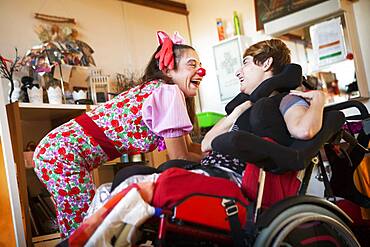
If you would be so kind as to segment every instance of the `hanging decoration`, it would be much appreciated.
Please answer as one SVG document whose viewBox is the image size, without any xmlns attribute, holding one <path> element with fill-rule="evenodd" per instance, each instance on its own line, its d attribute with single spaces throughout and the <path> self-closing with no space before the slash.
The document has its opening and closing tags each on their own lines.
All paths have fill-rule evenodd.
<svg viewBox="0 0 370 247">
<path fill-rule="evenodd" d="M 39 13 L 35 13 L 34 17 L 37 19 L 44 20 L 42 21 L 47 21 L 61 23 L 67 23 L 76 24 L 76 20 L 74 18 L 62 17 L 50 15 Z"/>
</svg>

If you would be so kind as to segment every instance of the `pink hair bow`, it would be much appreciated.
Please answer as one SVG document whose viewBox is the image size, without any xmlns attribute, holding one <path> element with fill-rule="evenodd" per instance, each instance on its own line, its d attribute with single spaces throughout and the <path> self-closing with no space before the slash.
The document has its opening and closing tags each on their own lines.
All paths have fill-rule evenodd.
<svg viewBox="0 0 370 247">
<path fill-rule="evenodd" d="M 178 32 L 174 32 L 173 38 L 171 39 L 166 33 L 162 31 L 158 31 L 157 33 L 157 37 L 159 44 L 163 46 L 162 47 L 160 51 L 155 55 L 155 58 L 159 60 L 159 68 L 160 70 L 169 69 L 173 69 L 174 67 L 173 45 L 174 44 L 182 44 L 184 43 L 184 39 Z"/>
<path fill-rule="evenodd" d="M 175 31 L 171 39 L 168 34 L 162 31 L 157 31 L 157 37 L 159 45 L 162 45 L 165 39 L 169 39 L 175 44 L 183 44 L 185 43 L 185 39 L 180 35 L 178 31 Z"/>
</svg>

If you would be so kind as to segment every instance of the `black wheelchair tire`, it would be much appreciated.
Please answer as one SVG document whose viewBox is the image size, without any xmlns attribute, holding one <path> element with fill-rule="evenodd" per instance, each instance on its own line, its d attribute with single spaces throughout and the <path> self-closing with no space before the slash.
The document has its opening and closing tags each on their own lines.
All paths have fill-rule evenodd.
<svg viewBox="0 0 370 247">
<path fill-rule="evenodd" d="M 350 229 L 337 215 L 322 207 L 310 204 L 301 204 L 292 207 L 282 212 L 274 219 L 271 222 L 268 226 L 260 230 L 258 235 L 254 244 L 255 247 L 276 246 L 281 246 L 282 241 L 288 236 L 291 231 L 301 224 L 312 221 L 319 221 L 328 224 L 335 229 L 335 231 L 339 234 L 343 242 L 343 246 L 358 247 L 360 245 Z"/>
</svg>

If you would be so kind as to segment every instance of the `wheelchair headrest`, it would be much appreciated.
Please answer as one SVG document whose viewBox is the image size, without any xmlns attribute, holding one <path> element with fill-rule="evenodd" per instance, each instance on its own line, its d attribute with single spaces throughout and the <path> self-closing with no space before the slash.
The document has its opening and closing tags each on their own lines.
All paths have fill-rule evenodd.
<svg viewBox="0 0 370 247">
<path fill-rule="evenodd" d="M 287 64 L 280 73 L 272 77 L 267 79 L 260 84 L 251 94 L 249 99 L 253 102 L 255 102 L 261 98 L 270 96 L 274 91 L 283 92 L 288 92 L 288 91 L 296 88 L 301 85 L 302 79 L 302 69 L 300 65 L 292 63 L 293 64 Z"/>
</svg>

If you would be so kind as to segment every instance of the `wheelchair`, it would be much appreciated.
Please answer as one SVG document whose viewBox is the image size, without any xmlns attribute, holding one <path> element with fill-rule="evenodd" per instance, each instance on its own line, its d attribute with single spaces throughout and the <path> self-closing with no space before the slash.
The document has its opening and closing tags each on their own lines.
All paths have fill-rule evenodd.
<svg viewBox="0 0 370 247">
<path fill-rule="evenodd" d="M 354 222 L 344 211 L 335 204 L 336 200 L 329 182 L 320 150 L 325 146 L 325 151 L 330 152 L 330 147 L 344 142 L 349 144 L 347 157 L 348 165 L 354 169 L 357 164 L 351 163 L 351 156 L 356 155 L 357 160 L 361 160 L 369 151 L 365 146 L 369 141 L 369 114 L 365 106 L 357 101 L 350 101 L 326 107 L 324 111 L 323 129 L 310 141 L 294 140 L 288 147 L 247 132 L 240 131 L 230 132 L 217 137 L 212 144 L 213 150 L 239 158 L 257 166 L 258 188 L 254 199 L 245 199 L 246 193 L 240 192 L 230 184 L 211 181 L 216 178 L 209 178 L 209 183 L 218 188 L 227 186 L 232 192 L 222 195 L 201 189 L 202 183 L 197 184 L 197 178 L 192 174 L 182 180 L 177 173 L 180 171 L 169 169 L 169 176 L 158 183 L 158 194 L 175 194 L 166 201 L 171 203 L 153 201 L 155 206 L 162 206 L 163 210 L 156 230 L 146 225 L 142 228 L 143 232 L 158 232 L 154 242 L 156 246 L 186 246 L 335 246 L 361 246 L 352 230 Z M 293 171 L 297 171 L 305 169 L 304 176 L 294 195 L 290 193 L 287 197 L 268 206 L 263 207 L 264 189 L 266 178 L 266 172 L 280 174 Z M 306 194 L 312 172 L 316 166 L 321 172 L 325 189 L 325 199 Z M 363 126 L 362 135 L 362 144 L 350 131 L 343 128 L 345 124 L 352 120 L 361 121 Z M 176 194 L 183 192 L 175 187 L 179 187 L 187 181 L 192 181 L 193 192 L 180 196 Z M 355 108 L 359 111 L 360 115 L 349 116 L 345 117 L 341 110 Z M 368 207 L 370 199 L 361 195 L 362 206 Z M 330 167 L 336 167 L 330 162 L 337 159 L 329 158 Z M 217 187 L 217 182 L 223 185 Z M 353 190 L 355 194 L 360 192 Z M 160 176 L 166 177 L 165 173 Z"/>
</svg>

